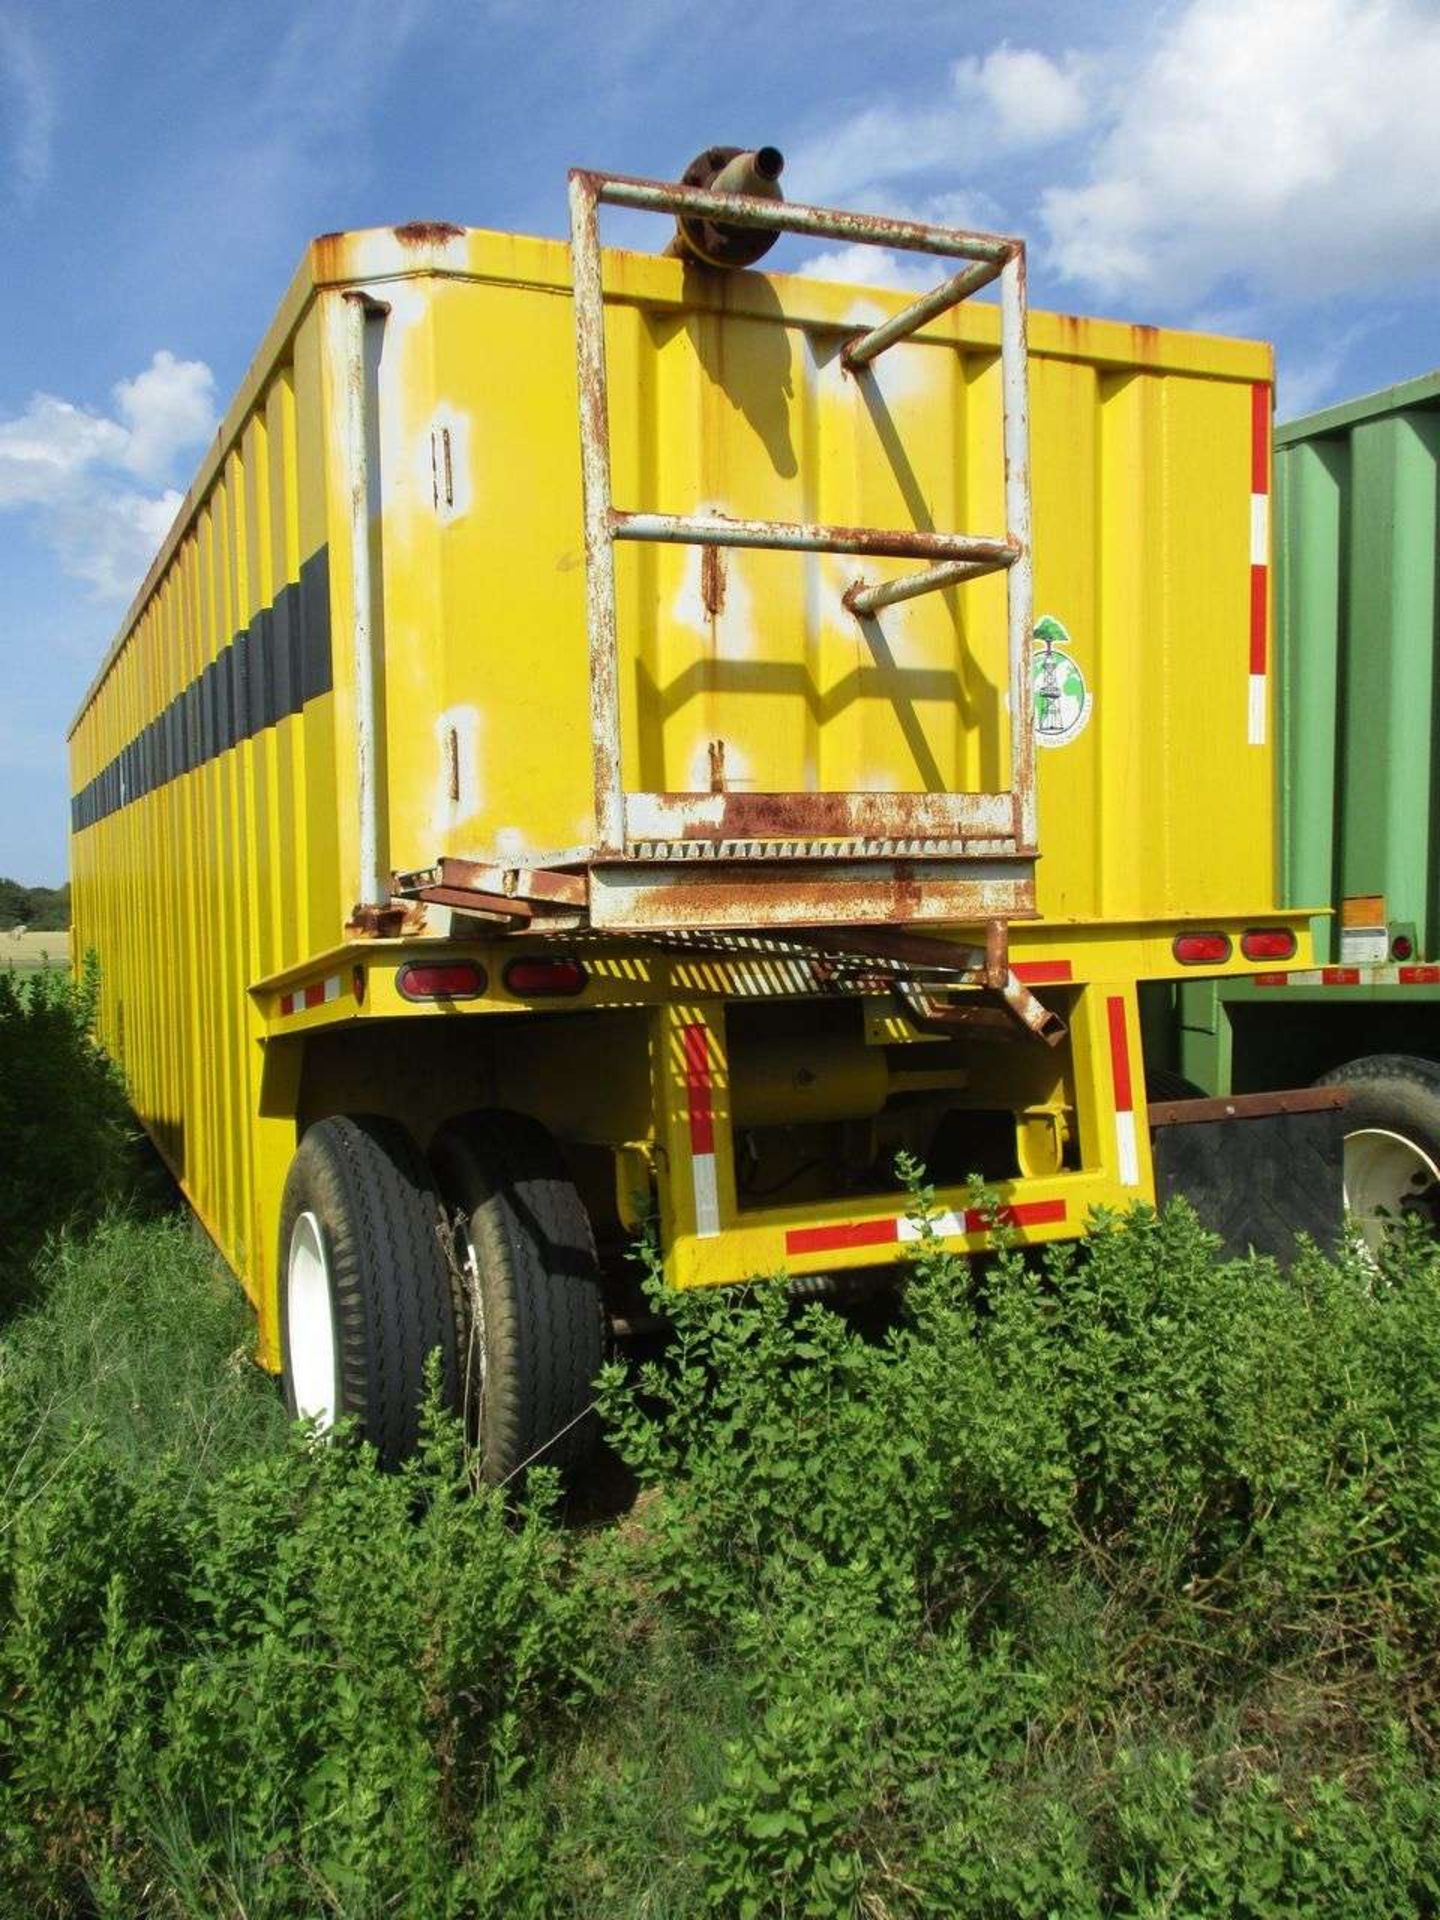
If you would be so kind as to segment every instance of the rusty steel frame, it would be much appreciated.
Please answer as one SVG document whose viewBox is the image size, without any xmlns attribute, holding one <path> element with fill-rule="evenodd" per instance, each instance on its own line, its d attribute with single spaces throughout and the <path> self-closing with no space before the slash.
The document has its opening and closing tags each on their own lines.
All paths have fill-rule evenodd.
<svg viewBox="0 0 1440 1920">
<path fill-rule="evenodd" d="M 1006 569 L 1011 786 L 1004 794 L 752 795 L 750 801 L 781 803 L 798 836 L 826 834 L 818 820 L 838 799 L 867 804 L 885 823 L 885 840 L 917 836 L 908 814 L 918 805 L 933 836 L 955 844 L 983 840 L 983 855 L 1034 858 L 1036 837 L 1033 740 L 1027 723 L 1031 608 L 1030 511 L 1024 245 L 1020 239 L 576 169 L 568 176 L 583 490 L 587 621 L 594 744 L 593 779 L 596 837 L 592 858 L 614 861 L 666 858 L 635 843 L 654 836 L 657 815 L 673 822 L 668 838 L 724 837 L 720 823 L 708 820 L 716 795 L 626 793 L 623 786 L 619 717 L 618 621 L 613 548 L 617 539 L 918 558 L 937 563 L 895 582 L 855 585 L 844 597 L 848 610 L 865 619 L 891 603 Z M 841 356 L 853 373 L 991 280 L 1000 281 L 1002 420 L 1007 528 L 1003 537 L 618 511 L 613 505 L 604 332 L 604 300 L 598 217 L 601 204 L 958 258 L 970 263 L 880 326 L 858 333 Z M 631 806 L 649 825 L 649 834 L 631 832 Z M 862 855 L 871 842 L 849 838 L 845 853 Z"/>
</svg>

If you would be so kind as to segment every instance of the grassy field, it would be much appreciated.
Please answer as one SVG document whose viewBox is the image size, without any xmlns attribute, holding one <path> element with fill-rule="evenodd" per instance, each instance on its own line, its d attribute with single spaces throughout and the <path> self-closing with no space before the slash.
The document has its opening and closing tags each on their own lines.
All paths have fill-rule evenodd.
<svg viewBox="0 0 1440 1920">
<path fill-rule="evenodd" d="M 70 936 L 68 931 L 24 932 L 0 931 L 0 968 L 13 967 L 19 972 L 45 968 L 68 969 L 70 962 Z"/>
<path fill-rule="evenodd" d="M 402 1474 L 287 1426 L 275 1387 L 249 1361 L 253 1329 L 238 1291 L 175 1212 L 102 1209 L 124 1189 L 124 1128 L 112 1077 L 87 1045 L 84 996 L 40 976 L 0 994 L 0 1201 L 15 1246 L 39 1247 L 0 1342 L 0 1913 L 81 1920 L 382 1920 L 689 1920 L 932 1920 L 1408 1920 L 1440 1911 L 1440 1254 L 1416 1237 L 1382 1267 L 1308 1257 L 1288 1276 L 1263 1261 L 1224 1263 L 1187 1212 L 1099 1222 L 1085 1247 L 971 1270 L 922 1242 L 902 1312 L 885 1331 L 790 1303 L 775 1285 L 670 1300 L 674 1337 L 639 1373 L 612 1366 L 598 1387 L 609 1438 L 640 1494 L 619 1518 L 579 1520 L 543 1472 L 504 1495 L 480 1486 L 462 1427 L 436 1406 L 421 1457 Z M 35 1131 L 35 1085 L 57 1100 L 80 1083 L 85 1103 Z M 6 1106 L 19 1061 L 30 1092 Z"/>
</svg>

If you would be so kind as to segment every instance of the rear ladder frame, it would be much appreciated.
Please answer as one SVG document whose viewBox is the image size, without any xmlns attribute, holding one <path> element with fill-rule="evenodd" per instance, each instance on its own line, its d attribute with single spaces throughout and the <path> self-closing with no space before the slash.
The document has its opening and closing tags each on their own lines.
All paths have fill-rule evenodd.
<svg viewBox="0 0 1440 1920">
<path fill-rule="evenodd" d="M 915 861 L 935 880 L 969 862 L 976 885 L 968 918 L 989 920 L 1032 911 L 1036 824 L 1029 680 L 1032 608 L 1025 255 L 1020 239 L 574 169 L 569 178 L 583 498 L 596 842 L 585 863 L 603 871 L 620 916 L 656 915 L 664 895 L 684 919 L 684 888 L 655 887 L 659 868 L 684 867 L 693 886 L 696 860 L 744 891 L 743 870 L 752 862 Z M 841 356 L 847 371 L 857 371 L 981 287 L 1000 282 L 1002 427 L 1007 528 L 1003 535 L 883 529 L 629 511 L 615 507 L 612 492 L 598 211 L 603 204 L 947 256 L 968 263 L 890 319 L 849 339 Z M 1011 786 L 1001 793 L 737 793 L 626 792 L 622 775 L 614 544 L 618 539 L 918 559 L 930 564 L 890 582 L 852 585 L 843 602 L 862 623 L 898 601 L 1002 570 L 1006 573 Z M 591 923 L 603 924 L 603 913 L 604 886 L 591 888 Z"/>
</svg>

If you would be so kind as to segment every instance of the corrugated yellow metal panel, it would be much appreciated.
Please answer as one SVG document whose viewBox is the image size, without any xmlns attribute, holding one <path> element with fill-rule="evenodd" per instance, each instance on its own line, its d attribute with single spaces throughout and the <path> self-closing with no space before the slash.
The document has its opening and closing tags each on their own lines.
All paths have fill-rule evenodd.
<svg viewBox="0 0 1440 1920">
<path fill-rule="evenodd" d="M 1248 741 L 1251 389 L 1270 372 L 1265 348 L 1042 315 L 1033 317 L 1031 367 L 1037 611 L 1057 620 L 1090 699 L 1089 720 L 1070 742 L 1040 755 L 1041 911 L 1074 920 L 1258 911 L 1271 899 L 1267 755 Z M 409 259 L 388 236 L 354 236 L 332 254 L 331 271 L 367 271 L 390 302 L 380 380 L 389 862 L 425 866 L 443 853 L 512 859 L 583 847 L 593 838 L 571 324 L 562 249 L 470 233 L 421 251 L 443 277 L 378 284 Z M 884 295 L 756 276 L 716 280 L 661 260 L 621 255 L 608 263 L 607 342 L 615 499 L 638 508 L 1003 533 L 996 316 L 982 305 L 948 317 L 857 380 L 839 371 L 839 333 L 900 304 Z M 632 788 L 757 791 L 1000 789 L 1008 778 L 1002 581 L 996 577 L 856 623 L 839 600 L 862 566 L 838 557 L 631 545 L 617 552 L 625 782 Z M 899 574 L 905 563 L 879 562 L 866 577 Z"/>
<path fill-rule="evenodd" d="M 74 786 L 92 812 L 73 840 L 77 943 L 102 954 L 102 1031 L 124 1066 L 135 1102 L 211 1232 L 252 1289 L 262 1293 L 273 1261 L 275 1166 L 258 1148 L 263 1023 L 247 992 L 253 979 L 301 959 L 343 922 L 336 830 L 321 357 L 314 320 L 306 320 L 293 342 L 293 361 L 277 369 L 210 469 L 207 485 L 170 544 L 170 556 L 78 720 L 72 739 Z"/>
<path fill-rule="evenodd" d="M 421 867 L 448 853 L 514 860 L 583 848 L 594 839 L 573 323 L 565 248 L 506 235 L 382 232 L 316 242 L 77 721 L 72 740 L 76 940 L 103 953 L 103 1029 L 197 1209 L 268 1314 L 278 1193 L 296 1133 L 298 1049 L 270 1044 L 250 987 L 338 948 L 355 898 L 359 863 L 348 501 L 342 454 L 344 287 L 360 285 L 388 310 L 374 328 L 372 541 L 380 688 L 377 769 L 385 866 Z M 1270 377 L 1265 348 L 1040 314 L 1030 328 L 1036 611 L 1049 617 L 1062 743 L 1040 753 L 1041 909 L 1049 919 L 1121 926 L 1138 972 L 1145 922 L 1262 913 L 1271 905 L 1269 751 L 1247 739 L 1252 388 Z M 857 380 L 838 366 L 844 332 L 897 309 L 900 297 L 754 273 L 720 280 L 660 258 L 614 255 L 606 264 L 615 499 L 626 507 L 1004 534 L 997 313 L 982 303 L 950 313 Z M 856 621 L 839 603 L 852 580 L 903 573 L 905 562 L 627 545 L 618 554 L 625 778 L 636 790 L 1003 791 L 1009 779 L 1004 582 L 994 577 Z"/>
</svg>

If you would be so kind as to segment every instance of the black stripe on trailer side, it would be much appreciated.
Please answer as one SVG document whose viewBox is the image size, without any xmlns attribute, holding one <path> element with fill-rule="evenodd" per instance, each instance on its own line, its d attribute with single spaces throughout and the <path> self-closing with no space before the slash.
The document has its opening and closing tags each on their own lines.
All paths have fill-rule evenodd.
<svg viewBox="0 0 1440 1920">
<path fill-rule="evenodd" d="M 321 548 L 301 565 L 299 581 L 285 586 L 270 607 L 261 610 L 186 687 L 71 799 L 72 830 L 78 832 L 226 752 L 235 745 L 300 712 L 308 701 L 331 691 L 333 681 L 327 548 Z"/>
</svg>

